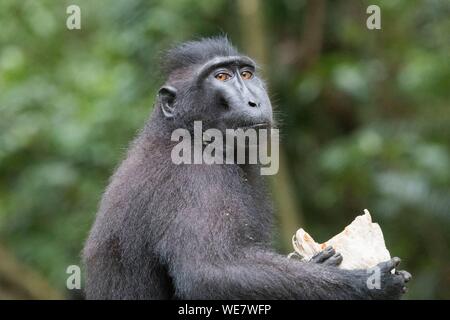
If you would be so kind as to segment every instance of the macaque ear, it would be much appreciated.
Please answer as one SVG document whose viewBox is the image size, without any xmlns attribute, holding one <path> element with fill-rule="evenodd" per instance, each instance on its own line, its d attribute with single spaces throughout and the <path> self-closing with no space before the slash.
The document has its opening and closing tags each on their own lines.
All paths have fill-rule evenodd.
<svg viewBox="0 0 450 320">
<path fill-rule="evenodd" d="M 165 86 L 161 87 L 158 93 L 158 98 L 159 104 L 163 113 L 166 118 L 173 118 L 174 116 L 174 104 L 176 96 L 177 91 L 174 87 L 168 86 Z"/>
</svg>

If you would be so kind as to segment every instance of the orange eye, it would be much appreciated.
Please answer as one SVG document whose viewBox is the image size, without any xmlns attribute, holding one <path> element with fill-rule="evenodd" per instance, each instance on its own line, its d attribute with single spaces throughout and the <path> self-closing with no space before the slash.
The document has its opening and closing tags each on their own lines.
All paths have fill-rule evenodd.
<svg viewBox="0 0 450 320">
<path fill-rule="evenodd" d="M 241 77 L 245 80 L 251 79 L 253 77 L 253 73 L 249 71 L 245 71 L 241 72 Z"/>
<path fill-rule="evenodd" d="M 220 81 L 226 81 L 231 78 L 231 75 L 230 75 L 226 73 L 222 72 L 223 73 L 217 73 L 219 74 L 215 75 L 215 78 Z"/>
</svg>

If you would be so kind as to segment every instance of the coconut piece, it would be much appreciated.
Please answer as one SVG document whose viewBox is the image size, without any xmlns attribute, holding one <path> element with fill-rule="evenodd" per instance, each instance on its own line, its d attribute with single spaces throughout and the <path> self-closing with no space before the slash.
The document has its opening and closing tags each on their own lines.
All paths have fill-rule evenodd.
<svg viewBox="0 0 450 320">
<path fill-rule="evenodd" d="M 343 256 L 343 260 L 340 266 L 343 269 L 365 269 L 373 267 L 379 263 L 390 259 L 390 254 L 385 245 L 383 234 L 380 227 L 377 223 L 373 223 L 369 212 L 366 208 L 363 215 L 357 216 L 351 224 L 346 227 L 343 231 L 324 243 L 320 244 L 316 243 L 312 237 L 303 229 L 299 229 L 293 237 L 293 246 L 296 253 L 306 260 L 310 260 L 312 256 L 318 253 L 328 246 L 332 246 L 335 250 Z"/>
</svg>

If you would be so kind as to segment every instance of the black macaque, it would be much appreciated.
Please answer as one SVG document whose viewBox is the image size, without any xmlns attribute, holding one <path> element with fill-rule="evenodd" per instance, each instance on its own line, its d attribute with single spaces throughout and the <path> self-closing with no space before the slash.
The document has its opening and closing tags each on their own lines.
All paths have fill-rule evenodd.
<svg viewBox="0 0 450 320">
<path fill-rule="evenodd" d="M 174 164 L 171 160 L 171 151 L 175 143 L 171 139 L 171 133 L 178 128 L 192 129 L 194 120 L 203 120 L 203 129 L 216 128 L 220 130 L 273 125 L 272 108 L 263 81 L 258 77 L 255 62 L 240 53 L 222 36 L 183 43 L 169 51 L 165 58 L 167 81 L 160 89 L 153 113 L 143 129 L 131 145 L 125 159 L 112 177 L 102 199 L 96 219 L 84 248 L 83 255 L 86 277 L 85 290 L 87 299 L 398 299 L 406 289 L 405 284 L 411 277 L 406 271 L 390 272 L 399 266 L 400 259 L 394 258 L 378 265 L 381 271 L 381 289 L 369 289 L 366 283 L 371 274 L 364 270 L 344 270 L 337 268 L 343 258 L 330 247 L 308 262 L 291 259 L 270 249 L 273 212 L 263 179 L 258 170 L 258 165 L 221 164 Z"/>
</svg>

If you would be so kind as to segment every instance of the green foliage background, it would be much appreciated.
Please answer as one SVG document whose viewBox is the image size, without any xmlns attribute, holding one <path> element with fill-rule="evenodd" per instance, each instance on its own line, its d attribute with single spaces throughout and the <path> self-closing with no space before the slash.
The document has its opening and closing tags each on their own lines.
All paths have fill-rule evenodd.
<svg viewBox="0 0 450 320">
<path fill-rule="evenodd" d="M 142 0 L 100 1 L 25 1 L 3 0 L 0 4 L 0 239 L 24 264 L 31 265 L 57 288 L 64 289 L 67 265 L 79 264 L 79 254 L 103 190 L 113 170 L 123 155 L 128 143 L 143 124 L 151 111 L 156 91 L 163 80 L 158 70 L 162 51 L 177 41 L 226 33 L 238 47 L 252 50 L 252 39 L 243 34 L 263 33 L 267 59 L 263 66 L 280 120 L 288 172 L 296 205 L 301 209 L 303 226 L 321 242 L 339 231 L 365 208 L 369 208 L 374 218 L 382 226 L 390 253 L 403 258 L 403 267 L 412 272 L 414 277 L 407 298 L 450 298 L 450 64 L 450 2 L 437 0 L 415 1 L 327 1 L 320 57 L 311 66 L 300 68 L 295 60 L 296 50 L 305 31 L 306 0 L 259 1 L 261 30 L 245 30 L 247 21 L 236 1 L 210 0 L 146 1 Z M 382 30 L 370 31 L 365 26 L 367 5 L 377 3 L 382 9 Z M 76 4 L 81 7 L 82 30 L 69 31 L 66 27 L 66 6 Z M 278 246 L 286 253 L 291 249 L 279 242 Z"/>
</svg>

